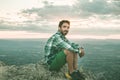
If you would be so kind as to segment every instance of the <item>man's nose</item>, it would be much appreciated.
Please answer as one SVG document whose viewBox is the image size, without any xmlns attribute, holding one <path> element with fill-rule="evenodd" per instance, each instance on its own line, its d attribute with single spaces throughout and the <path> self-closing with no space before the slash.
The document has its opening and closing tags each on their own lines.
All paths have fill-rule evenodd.
<svg viewBox="0 0 120 80">
<path fill-rule="evenodd" d="M 68 31 L 68 29 L 65 29 L 65 31 Z"/>
<path fill-rule="evenodd" d="M 69 29 L 70 28 L 66 28 L 64 29 L 68 31 Z"/>
</svg>

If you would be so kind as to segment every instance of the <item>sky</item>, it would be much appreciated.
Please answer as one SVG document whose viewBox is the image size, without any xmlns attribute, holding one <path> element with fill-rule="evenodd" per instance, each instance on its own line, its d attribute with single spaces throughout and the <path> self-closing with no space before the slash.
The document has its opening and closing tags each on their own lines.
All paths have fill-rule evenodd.
<svg viewBox="0 0 120 80">
<path fill-rule="evenodd" d="M 54 34 L 58 29 L 58 22 L 64 19 L 69 20 L 71 23 L 69 34 L 66 36 L 69 38 L 75 38 L 82 39 L 86 38 L 99 39 L 120 39 L 120 0 L 0 0 L 0 39 L 3 38 L 47 38 Z"/>
</svg>

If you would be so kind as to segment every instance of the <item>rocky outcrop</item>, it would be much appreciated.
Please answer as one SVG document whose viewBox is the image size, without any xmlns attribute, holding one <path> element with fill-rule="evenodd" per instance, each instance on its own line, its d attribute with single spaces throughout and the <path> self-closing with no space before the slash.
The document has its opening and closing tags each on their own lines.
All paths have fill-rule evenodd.
<svg viewBox="0 0 120 80">
<path fill-rule="evenodd" d="M 6 65 L 2 62 L 0 62 L 0 80 L 66 80 L 64 75 L 65 71 L 66 73 L 68 69 L 67 69 L 66 65 L 58 72 L 53 72 L 49 71 L 46 65 L 45 65 L 41 62 L 39 62 L 35 64 L 29 64 L 18 66 L 13 65 L 9 66 Z M 82 67 L 80 70 L 80 71 L 83 75 L 81 76 L 85 77 L 85 80 L 95 80 L 95 76 L 89 72 L 83 71 Z M 82 78 L 81 80 L 83 80 Z"/>
</svg>

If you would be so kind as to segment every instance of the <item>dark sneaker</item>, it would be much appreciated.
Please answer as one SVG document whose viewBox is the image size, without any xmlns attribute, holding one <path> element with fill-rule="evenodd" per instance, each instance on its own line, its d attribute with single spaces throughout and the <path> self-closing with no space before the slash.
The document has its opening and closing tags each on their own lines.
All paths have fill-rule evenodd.
<svg viewBox="0 0 120 80">
<path fill-rule="evenodd" d="M 74 72 L 71 74 L 70 75 L 72 79 L 73 80 L 80 80 L 78 76 L 77 72 Z"/>
<path fill-rule="evenodd" d="M 76 72 L 79 80 L 85 80 L 85 76 L 81 73 L 80 72 L 78 69 Z"/>
</svg>

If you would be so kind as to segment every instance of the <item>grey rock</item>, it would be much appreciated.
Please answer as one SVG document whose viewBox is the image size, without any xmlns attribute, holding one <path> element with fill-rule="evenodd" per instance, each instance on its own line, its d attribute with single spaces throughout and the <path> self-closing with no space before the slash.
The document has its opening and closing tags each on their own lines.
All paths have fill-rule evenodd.
<svg viewBox="0 0 120 80">
<path fill-rule="evenodd" d="M 0 75 L 0 80 L 66 80 L 64 74 L 64 73 L 68 71 L 67 66 L 66 64 L 63 68 L 60 68 L 62 69 L 58 72 L 52 71 L 52 72 L 48 70 L 47 66 L 43 64 L 41 63 L 43 62 L 39 62 L 35 64 L 28 64 L 19 66 L 13 65 L 8 66 L 6 65 L 2 62 L 0 62 L 0 72 L 1 70 Z M 91 73 L 87 71 L 85 71 L 81 68 L 80 70 L 83 75 L 82 76 L 86 78 L 84 80 L 96 80 L 96 77 Z M 82 80 L 84 79 L 80 79 Z"/>
</svg>

